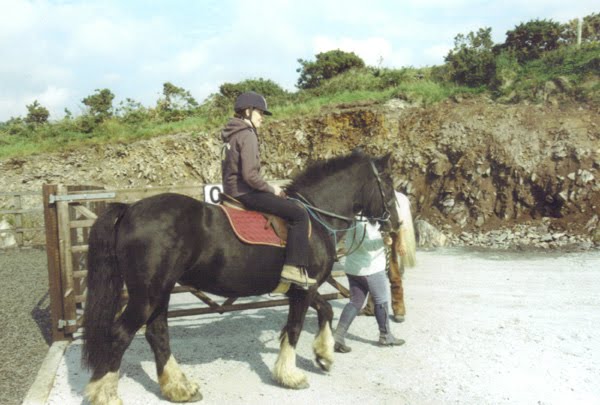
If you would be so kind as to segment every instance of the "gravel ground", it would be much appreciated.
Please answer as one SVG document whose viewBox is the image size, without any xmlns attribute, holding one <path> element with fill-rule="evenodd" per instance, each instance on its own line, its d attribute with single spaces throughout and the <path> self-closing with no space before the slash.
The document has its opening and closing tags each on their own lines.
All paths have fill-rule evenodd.
<svg viewBox="0 0 600 405">
<path fill-rule="evenodd" d="M 570 253 L 512 253 L 452 248 L 418 252 L 419 266 L 407 272 L 405 278 L 407 322 L 393 325 L 394 333 L 408 342 L 403 347 L 380 349 L 374 343 L 377 337 L 374 319 L 360 316 L 352 326 L 347 340 L 354 352 L 344 355 L 336 354 L 336 362 L 331 373 L 323 373 L 313 362 L 311 344 L 316 328 L 316 314 L 310 310 L 298 348 L 297 366 L 308 376 L 311 388 L 299 391 L 286 390 L 273 383 L 269 374 L 278 352 L 277 335 L 286 318 L 286 308 L 274 308 L 217 315 L 172 319 L 170 330 L 174 354 L 189 376 L 200 383 L 205 403 L 258 404 L 278 402 L 297 402 L 387 404 L 437 404 L 442 403 L 479 404 L 600 404 L 600 322 L 598 286 L 600 282 L 600 251 Z M 32 383 L 47 352 L 49 335 L 49 301 L 47 295 L 46 253 L 42 250 L 31 249 L 18 251 L 0 251 L 0 279 L 5 284 L 0 306 L 1 323 L 0 402 L 4 405 L 20 404 Z M 152 354 L 143 336 L 136 336 L 123 361 L 119 391 L 126 404 L 164 404 L 157 386 Z M 61 361 L 48 403 L 60 405 L 82 404 L 81 394 L 90 374 L 80 368 L 80 340 L 74 340 Z M 336 323 L 345 301 L 332 301 Z M 190 305 L 181 293 L 172 306 L 183 308 Z"/>
<path fill-rule="evenodd" d="M 39 249 L 12 250 L 0 250 L 0 277 L 3 292 L 0 296 L 0 359 L 0 387 L 1 397 L 0 402 L 4 405 L 20 404 L 31 385 L 47 352 L 50 342 L 50 321 L 46 251 Z"/>
<path fill-rule="evenodd" d="M 200 382 L 205 404 L 268 404 L 273 403 L 366 404 L 539 404 L 600 404 L 600 294 L 600 252 L 566 253 L 555 252 L 539 253 L 477 251 L 453 248 L 418 253 L 419 265 L 405 274 L 407 322 L 392 325 L 394 333 L 407 341 L 403 347 L 380 348 L 375 345 L 378 333 L 373 317 L 358 317 L 350 328 L 347 343 L 354 349 L 350 354 L 336 354 L 332 372 L 324 373 L 314 363 L 311 346 L 316 328 L 315 311 L 309 311 L 297 351 L 297 367 L 309 377 L 310 388 L 297 391 L 282 388 L 273 383 L 270 373 L 278 352 L 278 335 L 287 313 L 286 308 L 272 308 L 217 315 L 171 319 L 170 330 L 173 353 L 189 377 Z M 143 336 L 134 339 L 123 360 L 118 391 L 125 404 L 168 404 L 159 393 L 152 353 Z M 79 405 L 90 373 L 80 368 L 80 343 L 77 339 L 67 349 L 58 367 L 55 384 L 48 401 L 50 405 Z M 336 324 L 345 301 L 332 301 Z M 172 305 L 179 308 L 187 306 L 184 293 Z"/>
</svg>

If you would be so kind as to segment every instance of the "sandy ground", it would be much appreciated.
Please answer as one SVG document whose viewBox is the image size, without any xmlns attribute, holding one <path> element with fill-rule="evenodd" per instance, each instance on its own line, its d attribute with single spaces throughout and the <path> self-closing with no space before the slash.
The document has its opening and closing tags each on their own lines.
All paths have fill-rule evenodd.
<svg viewBox="0 0 600 405">
<path fill-rule="evenodd" d="M 395 334 L 407 341 L 405 346 L 381 349 L 374 344 L 378 334 L 374 318 L 358 317 L 351 327 L 347 342 L 354 350 L 348 354 L 336 354 L 336 362 L 331 372 L 325 374 L 314 364 L 311 346 L 316 329 L 316 314 L 311 310 L 298 346 L 297 366 L 307 374 L 311 388 L 297 391 L 281 388 L 273 383 L 269 374 L 278 353 L 278 333 L 286 318 L 286 308 L 264 309 L 218 315 L 171 319 L 170 329 L 173 352 L 188 376 L 200 382 L 205 404 L 266 404 L 283 402 L 333 404 L 599 404 L 600 397 L 600 252 L 535 254 L 525 253 L 478 252 L 455 249 L 445 249 L 432 252 L 418 252 L 419 265 L 405 274 L 407 317 L 406 323 L 392 325 Z M 125 404 L 149 404 L 168 403 L 161 398 L 156 379 L 152 354 L 142 335 L 136 337 L 123 359 L 119 392 Z M 82 392 L 90 375 L 80 367 L 80 342 L 76 341 L 68 347 L 60 365 L 48 403 L 59 405 L 82 404 Z M 345 301 L 332 301 L 336 323 Z M 171 305 L 185 308 L 187 298 L 181 296 Z"/>
</svg>

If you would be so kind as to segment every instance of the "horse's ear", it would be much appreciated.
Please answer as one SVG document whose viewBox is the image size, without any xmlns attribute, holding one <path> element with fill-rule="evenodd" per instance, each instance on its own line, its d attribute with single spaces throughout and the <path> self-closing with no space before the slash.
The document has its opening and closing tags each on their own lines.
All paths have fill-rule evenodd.
<svg viewBox="0 0 600 405">
<path fill-rule="evenodd" d="M 375 160 L 375 164 L 377 168 L 380 172 L 386 171 L 391 168 L 391 153 L 388 153 L 382 157 Z"/>
</svg>

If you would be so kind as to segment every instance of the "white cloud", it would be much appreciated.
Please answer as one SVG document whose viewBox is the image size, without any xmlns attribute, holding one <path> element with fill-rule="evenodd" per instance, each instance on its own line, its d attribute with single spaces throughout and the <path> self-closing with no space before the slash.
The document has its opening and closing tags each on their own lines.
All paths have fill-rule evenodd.
<svg viewBox="0 0 600 405">
<path fill-rule="evenodd" d="M 313 40 L 315 54 L 337 49 L 347 52 L 353 52 L 359 56 L 367 65 L 374 66 L 398 67 L 412 64 L 412 51 L 406 48 L 398 49 L 394 49 L 391 43 L 387 39 L 379 37 L 375 37 L 364 39 L 340 38 L 334 38 L 318 36 Z"/>
<path fill-rule="evenodd" d="M 34 100 L 38 100 L 40 104 L 48 109 L 52 118 L 57 118 L 62 117 L 65 107 L 72 96 L 72 92 L 68 89 L 64 88 L 58 88 L 53 86 L 49 86 L 41 93 L 30 97 L 30 104 Z"/>
</svg>

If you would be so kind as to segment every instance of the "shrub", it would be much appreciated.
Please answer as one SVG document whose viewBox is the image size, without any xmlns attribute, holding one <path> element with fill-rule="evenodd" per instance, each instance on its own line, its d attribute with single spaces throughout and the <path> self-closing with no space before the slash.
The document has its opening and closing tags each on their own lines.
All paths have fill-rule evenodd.
<svg viewBox="0 0 600 405">
<path fill-rule="evenodd" d="M 115 96 L 109 89 L 96 89 L 95 91 L 96 93 L 89 96 L 83 99 L 82 103 L 88 107 L 88 114 L 92 116 L 95 120 L 98 123 L 109 117 L 111 117 L 113 113 L 112 110 L 112 103 Z"/>
<path fill-rule="evenodd" d="M 492 49 L 493 43 L 491 39 L 491 28 L 481 28 L 477 33 L 471 32 L 467 35 L 459 34 L 455 37 L 455 44 L 454 49 L 449 52 L 445 59 L 448 66 L 448 75 L 455 83 L 472 87 L 476 87 L 489 84 L 495 73 L 495 59 Z"/>
<path fill-rule="evenodd" d="M 330 79 L 352 69 L 361 68 L 365 67 L 364 61 L 354 53 L 342 51 L 338 49 L 317 54 L 314 62 L 301 59 L 297 59 L 301 66 L 296 70 L 300 75 L 296 86 L 301 89 L 309 89 L 317 87 L 325 80 Z"/>
<path fill-rule="evenodd" d="M 163 83 L 163 95 L 157 102 L 157 111 L 161 119 L 167 122 L 179 121 L 190 115 L 199 106 L 195 99 L 191 96 L 190 92 L 169 82 Z"/>
<path fill-rule="evenodd" d="M 582 42 L 583 44 L 595 42 L 600 42 L 600 13 L 593 13 L 584 17 L 582 23 Z M 577 32 L 578 20 L 574 19 L 563 25 L 563 30 L 561 36 L 568 44 L 575 44 L 577 39 Z"/>
<path fill-rule="evenodd" d="M 211 95 L 205 102 L 207 108 L 215 114 L 220 115 L 228 114 L 233 111 L 233 104 L 238 95 L 245 92 L 252 91 L 256 92 L 264 96 L 268 102 L 269 109 L 286 103 L 291 100 L 290 94 L 279 85 L 273 81 L 267 79 L 259 78 L 257 79 L 249 79 L 236 83 L 224 83 L 219 88 L 219 93 Z"/>
<path fill-rule="evenodd" d="M 551 51 L 558 48 L 562 41 L 561 36 L 563 28 L 560 24 L 551 20 L 542 20 L 536 19 L 526 23 L 522 23 L 506 33 L 506 40 L 504 44 L 505 48 L 513 51 L 520 63 L 522 63 L 539 58 L 544 52 Z"/>
<path fill-rule="evenodd" d="M 25 123 L 37 125 L 47 123 L 49 116 L 49 111 L 45 107 L 41 106 L 36 99 L 32 104 L 26 106 L 28 113 L 25 119 Z"/>
<path fill-rule="evenodd" d="M 120 102 L 118 107 L 116 113 L 124 123 L 131 124 L 140 124 L 145 121 L 150 119 L 148 111 L 142 104 L 130 98 L 126 98 L 126 100 Z"/>
</svg>

